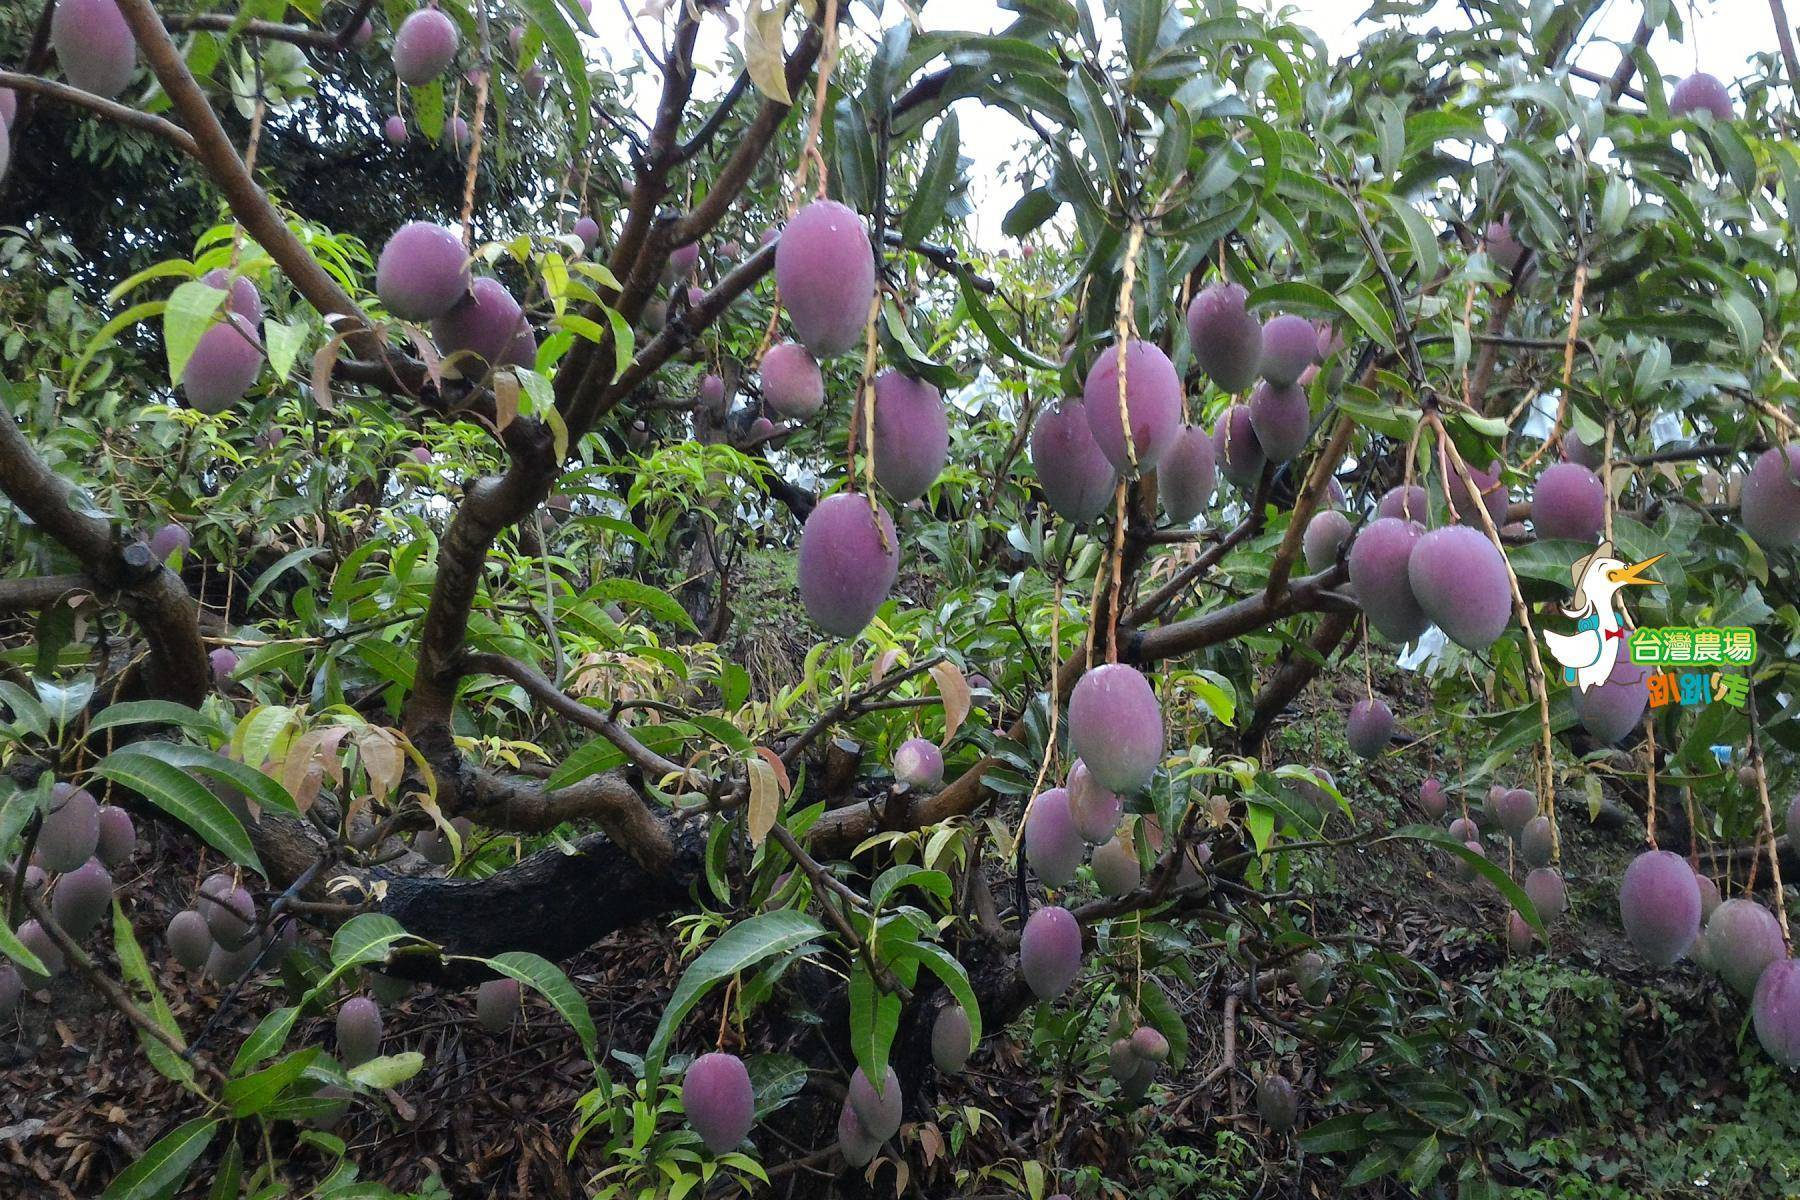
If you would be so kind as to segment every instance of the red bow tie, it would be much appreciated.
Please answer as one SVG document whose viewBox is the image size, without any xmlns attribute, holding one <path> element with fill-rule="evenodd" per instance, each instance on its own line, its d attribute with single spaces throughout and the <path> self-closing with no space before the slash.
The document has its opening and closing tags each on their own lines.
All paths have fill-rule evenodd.
<svg viewBox="0 0 1800 1200">
<path fill-rule="evenodd" d="M 1620 629 L 1604 630 L 1604 639 L 1617 639 L 1624 640 L 1627 635 L 1625 631 Z"/>
</svg>

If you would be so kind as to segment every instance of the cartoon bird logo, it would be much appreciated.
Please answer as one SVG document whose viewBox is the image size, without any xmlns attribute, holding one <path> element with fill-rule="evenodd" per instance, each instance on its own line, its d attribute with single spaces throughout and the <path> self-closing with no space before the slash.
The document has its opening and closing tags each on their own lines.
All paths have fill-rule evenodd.
<svg viewBox="0 0 1800 1200">
<path fill-rule="evenodd" d="M 1545 629 L 1543 636 L 1553 657 L 1564 667 L 1564 678 L 1584 692 L 1608 679 L 1626 643 L 1627 632 L 1614 606 L 1616 594 L 1627 585 L 1658 585 L 1661 581 L 1643 573 L 1665 556 L 1661 554 L 1630 565 L 1614 556 L 1612 544 L 1603 539 L 1594 552 L 1575 563 L 1571 570 L 1574 593 L 1569 604 L 1562 606 L 1563 613 L 1577 621 L 1575 634 L 1563 635 Z"/>
</svg>

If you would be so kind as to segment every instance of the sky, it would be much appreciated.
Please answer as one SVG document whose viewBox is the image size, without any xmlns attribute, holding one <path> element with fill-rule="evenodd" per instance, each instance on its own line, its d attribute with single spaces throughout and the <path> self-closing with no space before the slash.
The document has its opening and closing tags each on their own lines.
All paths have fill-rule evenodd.
<svg viewBox="0 0 1800 1200">
<path fill-rule="evenodd" d="M 1686 16 L 1686 42 L 1675 45 L 1660 31 L 1650 44 L 1651 55 L 1672 75 L 1702 69 L 1729 81 L 1743 72 L 1750 56 L 1776 48 L 1768 0 L 1675 0 Z M 1376 25 L 1359 20 L 1369 5 L 1363 0 L 1305 0 L 1280 6 L 1292 12 L 1294 23 L 1313 29 L 1335 55 L 1349 53 Z M 964 153 L 983 163 L 1004 163 L 1021 140 L 1021 128 L 1010 116 L 969 99 L 956 104 Z M 1643 12 L 1643 0 L 1608 0 L 1575 59 L 1579 66 L 1609 74 L 1618 63 L 1618 44 L 1629 40 Z M 978 244 L 1000 246 L 999 222 L 1021 193 L 1020 185 L 1001 171 L 974 172 L 972 232 Z M 995 0 L 926 0 L 920 13 L 925 28 L 995 32 L 1016 18 Z M 589 43 L 595 57 L 620 61 L 638 50 L 627 16 L 646 7 L 642 0 L 595 0 L 592 19 L 601 36 Z M 696 49 L 696 61 L 716 68 L 713 88 L 703 80 L 697 94 L 721 91 L 731 76 L 726 22 L 709 18 Z M 1412 24 L 1420 30 L 1462 22 L 1454 0 L 1442 0 L 1431 15 Z M 654 47 L 663 44 L 657 16 L 638 16 L 639 30 Z M 865 30 L 873 26 L 867 8 L 859 2 L 852 13 Z M 742 15 L 747 0 L 731 0 L 731 11 Z M 1098 10 L 1101 0 L 1076 0 Z M 644 98 L 647 116 L 654 100 Z"/>
</svg>

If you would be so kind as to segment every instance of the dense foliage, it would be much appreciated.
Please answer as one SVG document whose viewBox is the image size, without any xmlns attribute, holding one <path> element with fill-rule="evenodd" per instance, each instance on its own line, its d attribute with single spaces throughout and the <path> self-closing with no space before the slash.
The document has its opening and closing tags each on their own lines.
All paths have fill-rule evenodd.
<svg viewBox="0 0 1800 1200">
<path fill-rule="evenodd" d="M 1667 72 L 1644 47 L 1686 33 L 1684 6 L 1649 0 L 1611 75 L 1588 70 L 1601 3 L 1382 1 L 1354 54 L 1233 0 L 1010 0 L 998 34 L 938 31 L 932 6 L 854 0 L 650 2 L 620 21 L 583 0 L 53 0 L 1 13 L 0 276 L 0 959 L 0 1018 L 25 1068 L 84 993 L 129 1025 L 171 1108 L 126 1114 L 130 1143 L 80 1184 L 113 1195 L 571 1194 L 1296 1195 L 1373 1186 L 1394 1194 L 1771 1195 L 1791 1189 L 1800 993 L 1781 882 L 1794 777 L 1800 448 L 1787 346 L 1797 309 L 1792 54 L 1758 56 L 1731 82 Z M 553 1021 L 578 1064 L 578 1099 L 530 1115 L 553 1132 L 548 1166 L 502 1124 L 512 1160 L 391 1162 L 373 1148 L 437 1093 L 422 995 L 497 1057 L 525 1020 Z M 1758 655 L 1670 702 L 1623 655 L 1630 627 L 1753 628 Z M 960 124 L 985 106 L 1018 126 L 1007 162 L 977 161 Z"/>
</svg>

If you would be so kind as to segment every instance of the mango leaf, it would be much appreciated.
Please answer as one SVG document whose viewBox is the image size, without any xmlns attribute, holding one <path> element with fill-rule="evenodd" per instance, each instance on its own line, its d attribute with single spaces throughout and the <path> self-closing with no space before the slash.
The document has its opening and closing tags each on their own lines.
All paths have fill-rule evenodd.
<svg viewBox="0 0 1800 1200">
<path fill-rule="evenodd" d="M 1493 885 L 1540 937 L 1548 940 L 1547 932 L 1532 901 L 1503 867 L 1451 837 L 1447 831 L 1428 826 L 1410 826 L 1376 840 L 1376 844 L 1391 841 L 1414 841 L 1431 845 L 1461 859 L 1479 875 Z"/>
<path fill-rule="evenodd" d="M 223 1099 L 234 1115 L 240 1117 L 249 1116 L 264 1111 L 277 1102 L 322 1052 L 318 1047 L 305 1047 L 288 1055 L 266 1068 L 231 1079 L 225 1085 Z"/>
<path fill-rule="evenodd" d="M 164 314 L 164 338 L 172 387 L 180 384 L 187 364 L 200 340 L 212 324 L 227 296 L 225 291 L 199 281 L 191 281 L 179 285 L 169 298 Z"/>
<path fill-rule="evenodd" d="M 0 953 L 15 963 L 25 972 L 33 975 L 42 976 L 48 974 L 45 964 L 24 944 L 4 921 L 0 921 Z"/>
<path fill-rule="evenodd" d="M 765 0 L 752 0 L 743 23 L 743 50 L 747 71 L 753 84 L 769 99 L 781 104 L 792 104 L 792 98 L 786 82 L 786 67 L 782 42 L 782 26 L 789 0 L 779 0 L 772 4 Z"/>
<path fill-rule="evenodd" d="M 264 873 L 259 859 L 240 820 L 221 801 L 191 775 L 177 767 L 134 746 L 113 753 L 94 767 L 95 773 L 135 791 L 198 834 L 208 844 L 241 866 Z"/>
<path fill-rule="evenodd" d="M 120 313 L 105 324 L 85 346 L 70 371 L 68 391 L 71 398 L 76 394 L 87 367 L 95 356 L 113 342 L 124 329 L 150 318 L 165 314 L 168 303 L 159 300 L 138 304 Z"/>
<path fill-rule="evenodd" d="M 265 345 L 271 366 L 277 378 L 284 382 L 289 378 L 294 364 L 311 333 L 311 328 L 304 323 L 284 324 L 267 319 L 263 332 Z"/>
<path fill-rule="evenodd" d="M 181 743 L 145 741 L 127 746 L 115 754 L 136 754 L 155 759 L 190 773 L 196 770 L 236 789 L 261 808 L 272 808 L 292 816 L 301 816 L 296 803 L 279 781 L 243 763 L 201 747 Z"/>
<path fill-rule="evenodd" d="M 181 1031 L 150 969 L 136 937 L 133 926 L 115 896 L 112 905 L 112 922 L 116 955 L 124 978 L 148 998 L 151 1016 L 157 1026 L 172 1037 L 177 1044 L 186 1046 Z M 153 1066 L 166 1077 L 185 1084 L 193 1083 L 192 1066 L 164 1042 L 139 1029 L 138 1038 Z"/>
<path fill-rule="evenodd" d="M 135 724 L 166 724 L 203 732 L 217 732 L 217 723 L 196 710 L 181 704 L 165 701 L 130 701 L 111 705 L 95 716 L 89 727 L 90 732 Z"/>
<path fill-rule="evenodd" d="M 823 934 L 823 928 L 808 914 L 786 909 L 781 909 L 756 915 L 729 928 L 687 968 L 671 996 L 645 1056 L 645 1079 L 653 1086 L 659 1076 L 669 1042 L 679 1024 L 711 988 L 722 981 L 770 957 L 800 948 Z"/>
<path fill-rule="evenodd" d="M 942 220 L 949 197 L 957 177 L 960 152 L 959 125 L 955 112 L 949 112 L 942 118 L 912 202 L 905 210 L 900 229 L 901 239 L 908 244 L 917 244 L 925 240 L 935 226 Z"/>
<path fill-rule="evenodd" d="M 520 951 L 511 951 L 483 961 L 495 970 L 533 988 L 545 997 L 574 1030 L 590 1060 L 597 1057 L 597 1033 L 586 1003 L 564 973 L 556 966 L 538 955 Z"/>
<path fill-rule="evenodd" d="M 1004 235 L 1011 238 L 1021 238 L 1054 217 L 1062 202 L 1050 188 L 1040 186 L 1027 191 L 1013 206 L 1002 220 L 1001 229 Z"/>
<path fill-rule="evenodd" d="M 760 847 L 774 826 L 779 816 L 782 794 L 774 769 L 761 757 L 753 753 L 746 757 L 750 796 L 747 812 L 747 831 L 753 847 Z"/>
<path fill-rule="evenodd" d="M 326 552 L 326 548 L 319 546 L 307 546 L 292 551 L 282 557 L 261 573 L 246 596 L 244 602 L 247 606 L 253 604 L 271 584 L 292 567 L 306 560 Z"/>
<path fill-rule="evenodd" d="M 902 1005 L 898 995 L 884 990 L 876 984 L 865 965 L 860 960 L 852 969 L 848 986 L 849 1022 L 853 1054 L 867 1079 L 880 1086 L 886 1078 L 889 1056 L 898 1028 Z"/>
<path fill-rule="evenodd" d="M 982 1036 L 982 1017 L 979 1003 L 962 964 L 942 946 L 936 943 L 923 941 L 902 942 L 892 950 L 896 959 L 911 959 L 932 972 L 945 986 L 963 1009 L 969 1020 L 971 1045 L 978 1045 Z"/>
<path fill-rule="evenodd" d="M 283 1006 L 265 1016 L 240 1048 L 232 1063 L 231 1072 L 237 1074 L 281 1051 L 295 1024 L 300 1011 L 297 1006 Z"/>
<path fill-rule="evenodd" d="M 746 1061 L 755 1100 L 755 1117 L 760 1122 L 785 1105 L 803 1089 L 808 1077 L 808 1069 L 805 1063 L 791 1055 L 774 1053 L 752 1055 Z"/>
<path fill-rule="evenodd" d="M 681 627 L 690 632 L 698 632 L 691 618 L 678 601 L 661 589 L 628 578 L 614 577 L 598 581 L 583 593 L 583 599 L 600 602 L 615 601 L 639 607 L 652 617 Z"/>
<path fill-rule="evenodd" d="M 346 1071 L 346 1076 L 353 1084 L 376 1089 L 391 1088 L 418 1074 L 424 1063 L 424 1056 L 415 1050 L 392 1055 L 382 1056 L 364 1062 Z"/>
<path fill-rule="evenodd" d="M 400 923 L 390 916 L 378 913 L 364 913 L 353 917 L 337 930 L 332 939 L 331 956 L 335 974 L 364 964 L 385 959 L 388 947 L 408 936 Z"/>
<path fill-rule="evenodd" d="M 150 1147 L 146 1152 L 117 1176 L 103 1194 L 103 1200 L 151 1200 L 173 1194 L 186 1178 L 194 1163 L 208 1148 L 222 1120 L 217 1118 L 199 1118 L 183 1124 Z"/>
<path fill-rule="evenodd" d="M 587 74 L 588 66 L 576 29 L 592 34 L 594 30 L 591 20 L 577 4 L 577 0 L 550 0 L 518 0 L 518 4 L 529 15 L 561 69 L 560 74 L 569 91 L 574 117 L 574 145 L 587 145 L 591 128 L 591 87 Z"/>
</svg>

